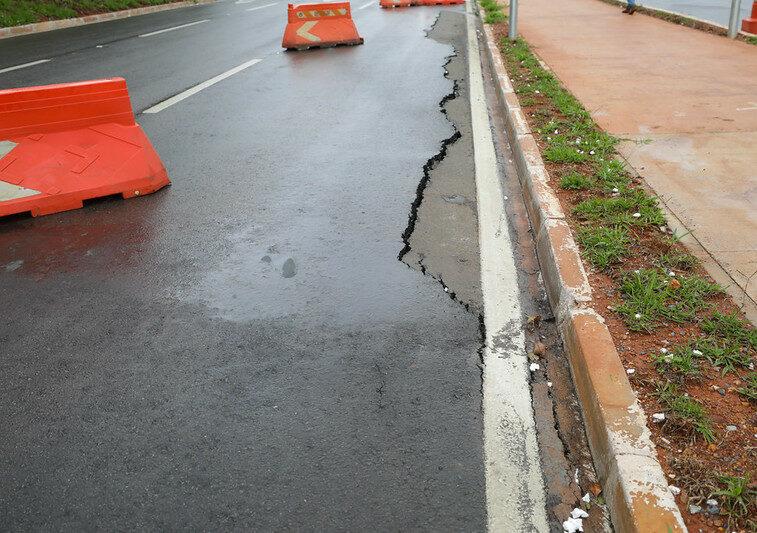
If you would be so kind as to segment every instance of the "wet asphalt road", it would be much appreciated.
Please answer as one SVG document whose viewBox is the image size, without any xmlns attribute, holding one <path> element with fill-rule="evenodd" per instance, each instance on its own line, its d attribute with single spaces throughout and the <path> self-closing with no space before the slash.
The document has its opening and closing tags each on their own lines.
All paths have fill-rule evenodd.
<svg viewBox="0 0 757 533">
<path fill-rule="evenodd" d="M 483 529 L 486 520 L 482 442 L 478 317 L 448 297 L 439 283 L 397 260 L 424 164 L 454 131 L 438 104 L 453 88 L 442 67 L 453 48 L 424 36 L 442 10 L 455 13 L 462 33 L 462 8 L 419 8 L 393 13 L 353 3 L 354 19 L 366 45 L 300 53 L 280 52 L 286 4 L 246 11 L 266 0 L 241 4 L 228 1 L 97 25 L 0 41 L 0 69 L 49 57 L 50 63 L 0 74 L 0 87 L 7 88 L 120 75 L 127 79 L 136 112 L 253 58 L 263 61 L 160 113 L 136 117 L 167 166 L 174 186 L 145 198 L 99 202 L 80 210 L 39 218 L 0 221 L 0 420 L 0 529 L 113 530 L 148 529 Z M 203 19 L 209 22 L 143 39 L 135 35 Z"/>
</svg>

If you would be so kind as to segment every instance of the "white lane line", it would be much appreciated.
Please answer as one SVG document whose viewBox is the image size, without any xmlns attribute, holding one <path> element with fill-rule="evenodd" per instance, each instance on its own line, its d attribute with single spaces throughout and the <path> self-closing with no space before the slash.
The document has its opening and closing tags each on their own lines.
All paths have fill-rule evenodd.
<svg viewBox="0 0 757 533">
<path fill-rule="evenodd" d="M 253 59 L 242 64 L 212 78 L 178 94 L 145 110 L 144 113 L 148 113 L 152 114 L 157 113 L 205 89 L 243 70 L 260 62 L 262 59 Z"/>
<path fill-rule="evenodd" d="M 234 3 L 237 4 L 243 4 L 250 3 L 257 0 L 238 0 Z"/>
<path fill-rule="evenodd" d="M 517 275 L 492 136 L 484 90 L 481 62 L 471 2 L 467 2 L 468 76 L 470 88 L 471 118 L 479 227 L 481 281 L 483 297 L 486 336 L 483 357 L 483 411 L 486 493 L 489 531 L 549 531 L 546 513 L 546 501 L 536 434 L 522 320 Z M 517 494 L 518 506 L 512 503 Z"/>
<path fill-rule="evenodd" d="M 269 7 L 277 5 L 277 3 L 269 3 L 271 4 L 267 4 L 251 8 L 246 9 L 246 11 L 252 11 Z"/>
<path fill-rule="evenodd" d="M 181 29 L 203 23 L 208 21 L 211 19 L 205 19 L 185 24 L 173 27 L 160 30 L 139 35 L 139 37 L 147 37 L 156 35 L 175 30 Z"/>
<path fill-rule="evenodd" d="M 358 8 L 360 10 L 367 8 L 375 4 L 375 2 L 376 1 L 372 0 L 371 1 L 363 5 Z"/>
<path fill-rule="evenodd" d="M 5 68 L 0 70 L 0 74 L 7 72 L 13 71 L 19 69 L 25 68 L 41 64 L 51 61 L 51 59 L 43 59 L 23 64 Z"/>
</svg>

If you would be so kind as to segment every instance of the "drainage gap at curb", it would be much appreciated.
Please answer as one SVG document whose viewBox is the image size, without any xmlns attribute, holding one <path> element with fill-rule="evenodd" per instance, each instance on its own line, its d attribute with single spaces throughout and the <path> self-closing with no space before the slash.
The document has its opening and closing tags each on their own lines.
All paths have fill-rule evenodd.
<svg viewBox="0 0 757 533">
<path fill-rule="evenodd" d="M 539 369 L 531 373 L 531 394 L 545 484 L 548 519 L 551 531 L 562 531 L 561 523 L 567 518 L 574 507 L 586 507 L 580 498 L 598 487 L 598 479 L 594 468 L 579 402 L 570 371 L 570 367 L 547 296 L 537 257 L 533 234 L 505 130 L 505 119 L 496 101 L 489 62 L 484 60 L 485 91 L 489 106 L 496 151 L 501 165 L 502 187 L 507 200 L 505 204 L 518 273 L 527 349 L 533 354 Z M 613 531 L 607 506 L 596 504 L 597 498 L 592 493 L 588 519 L 584 520 L 584 531 Z M 542 345 L 538 351 L 534 349 L 538 341 Z"/>
</svg>

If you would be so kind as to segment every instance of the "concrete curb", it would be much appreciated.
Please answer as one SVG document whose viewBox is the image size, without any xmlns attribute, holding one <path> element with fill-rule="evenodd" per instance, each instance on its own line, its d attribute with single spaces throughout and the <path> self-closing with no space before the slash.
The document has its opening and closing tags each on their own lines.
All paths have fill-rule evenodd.
<svg viewBox="0 0 757 533">
<path fill-rule="evenodd" d="M 527 209 L 534 230 L 538 257 L 547 291 L 569 358 L 574 381 L 581 403 L 594 462 L 612 518 L 615 530 L 625 532 L 668 532 L 687 531 L 661 467 L 646 424 L 646 417 L 631 387 L 609 331 L 602 318 L 589 305 L 592 293 L 579 251 L 557 197 L 548 184 L 549 177 L 537 145 L 511 85 L 496 41 L 490 28 L 484 24 L 485 42 L 488 59 L 497 80 L 495 84 L 499 101 L 505 111 L 507 135 L 512 147 L 519 179 L 522 185 Z"/>
<path fill-rule="evenodd" d="M 55 20 L 29 24 L 25 25 L 0 28 L 0 39 L 72 27 L 96 23 L 142 15 L 184 7 L 216 2 L 217 0 L 188 0 L 159 5 L 85 16 L 83 17 Z"/>
</svg>

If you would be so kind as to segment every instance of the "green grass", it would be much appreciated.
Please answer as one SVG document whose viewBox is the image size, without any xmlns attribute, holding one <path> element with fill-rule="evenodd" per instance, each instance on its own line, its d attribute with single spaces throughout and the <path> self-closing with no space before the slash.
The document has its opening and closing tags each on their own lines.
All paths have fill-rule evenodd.
<svg viewBox="0 0 757 533">
<path fill-rule="evenodd" d="M 113 11 L 143 6 L 165 4 L 176 0 L 37 0 L 0 0 L 0 28 L 33 23 L 40 21 L 76 17 L 80 14 Z"/>
<path fill-rule="evenodd" d="M 681 284 L 677 289 L 670 284 L 671 277 L 660 269 L 646 269 L 628 273 L 624 276 L 621 285 L 622 303 L 617 309 L 630 329 L 636 331 L 650 331 L 657 327 L 664 321 L 682 323 L 693 319 L 697 312 L 709 306 L 707 299 L 711 296 L 722 291 L 721 287 L 695 275 L 680 275 L 675 278 Z"/>
<path fill-rule="evenodd" d="M 488 24 L 494 24 L 503 22 L 507 20 L 508 16 L 503 13 L 499 12 L 490 12 L 485 16 L 484 22 Z"/>
<path fill-rule="evenodd" d="M 670 251 L 660 254 L 655 261 L 658 266 L 667 270 L 673 269 L 686 270 L 692 270 L 699 262 L 695 257 L 690 254 L 674 249 Z"/>
<path fill-rule="evenodd" d="M 693 352 L 692 346 L 679 346 L 670 353 L 660 353 L 653 359 L 653 363 L 659 373 L 665 375 L 672 374 L 680 379 L 691 377 L 695 377 L 701 373 L 697 360 L 697 356 Z"/>
<path fill-rule="evenodd" d="M 605 183 L 615 185 L 623 185 L 627 184 L 629 180 L 626 171 L 625 165 L 622 161 L 614 160 L 599 161 L 597 165 L 596 178 Z"/>
<path fill-rule="evenodd" d="M 585 200 L 578 204 L 574 209 L 574 213 L 581 218 L 602 222 L 608 225 L 641 226 L 659 226 L 665 224 L 665 219 L 653 198 L 649 197 L 642 190 L 622 189 L 617 197 L 606 198 L 596 197 Z"/>
<path fill-rule="evenodd" d="M 750 507 L 755 506 L 755 498 L 757 498 L 757 490 L 749 488 L 749 474 L 743 477 L 735 476 L 718 476 L 718 479 L 727 487 L 723 490 L 712 492 L 712 496 L 717 496 L 721 500 L 723 509 L 729 518 L 729 526 L 747 516 L 750 512 Z"/>
<path fill-rule="evenodd" d="M 478 4 L 488 13 L 495 12 L 499 12 L 501 8 L 496 1 L 492 0 L 483 0 Z"/>
<path fill-rule="evenodd" d="M 679 393 L 675 385 L 668 381 L 663 383 L 658 382 L 654 393 L 667 408 L 668 412 L 673 412 L 680 422 L 689 427 L 704 438 L 706 442 L 710 443 L 715 440 L 715 433 L 706 407 L 687 395 Z"/>
<path fill-rule="evenodd" d="M 739 393 L 747 398 L 757 402 L 757 372 L 751 372 L 743 381 L 743 386 L 737 389 Z"/>
<path fill-rule="evenodd" d="M 729 371 L 736 372 L 738 367 L 747 367 L 751 359 L 741 346 L 731 343 L 727 340 L 714 337 L 708 337 L 710 338 L 700 339 L 691 344 L 691 348 L 696 356 L 706 358 L 712 366 L 721 369 L 721 373 L 724 375 Z"/>
<path fill-rule="evenodd" d="M 750 327 L 748 321 L 740 318 L 738 310 L 733 311 L 731 314 L 722 314 L 715 310 L 711 316 L 702 323 L 701 327 L 705 332 L 722 338 L 746 348 L 757 350 L 757 330 Z"/>
<path fill-rule="evenodd" d="M 552 162 L 561 163 L 581 163 L 587 161 L 590 156 L 586 152 L 574 147 L 563 145 L 555 145 L 549 146 L 544 150 L 543 155 L 544 159 Z"/>
<path fill-rule="evenodd" d="M 612 228 L 600 227 L 586 228 L 581 230 L 577 236 L 578 241 L 582 246 L 584 250 L 584 257 L 596 268 L 603 269 L 613 263 L 617 262 L 629 253 L 629 245 L 631 241 L 630 235 L 627 229 L 621 226 L 617 226 Z"/>
<path fill-rule="evenodd" d="M 582 190 L 591 188 L 595 185 L 595 181 L 591 178 L 576 172 L 572 172 L 563 176 L 560 180 L 560 185 L 563 189 L 572 190 Z"/>
</svg>

